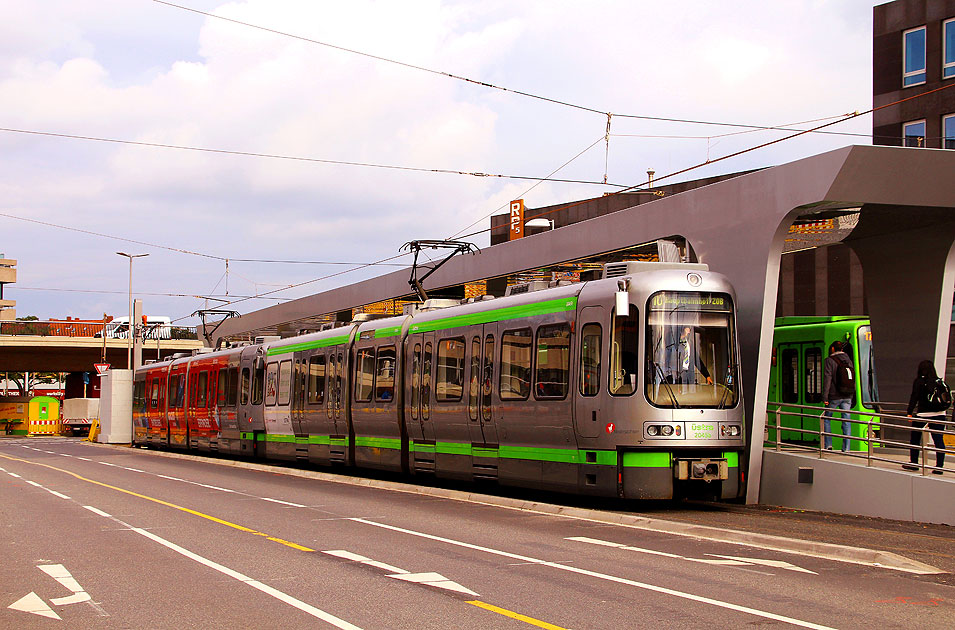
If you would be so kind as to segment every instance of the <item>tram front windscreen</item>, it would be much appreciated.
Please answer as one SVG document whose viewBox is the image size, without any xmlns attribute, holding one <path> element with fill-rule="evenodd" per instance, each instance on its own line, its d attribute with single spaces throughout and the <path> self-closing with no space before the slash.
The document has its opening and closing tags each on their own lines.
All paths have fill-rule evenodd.
<svg viewBox="0 0 955 630">
<path fill-rule="evenodd" d="M 701 292 L 660 292 L 651 296 L 647 305 L 647 327 L 646 342 L 647 364 L 645 390 L 648 401 L 655 406 L 670 408 L 695 407 L 726 408 L 735 406 L 739 398 L 738 367 L 735 339 L 735 323 L 732 300 L 728 294 Z"/>
</svg>

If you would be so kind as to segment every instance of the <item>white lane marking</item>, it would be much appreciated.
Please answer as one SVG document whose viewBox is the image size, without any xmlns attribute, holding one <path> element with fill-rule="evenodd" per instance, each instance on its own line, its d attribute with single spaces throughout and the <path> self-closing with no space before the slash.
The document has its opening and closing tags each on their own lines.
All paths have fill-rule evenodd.
<svg viewBox="0 0 955 630">
<path fill-rule="evenodd" d="M 49 607 L 35 592 L 31 592 L 7 608 L 11 609 L 59 620 L 63 619 Z"/>
<path fill-rule="evenodd" d="M 142 470 L 129 467 L 124 467 L 124 469 L 129 471 L 141 473 L 145 473 L 146 472 Z"/>
<path fill-rule="evenodd" d="M 112 518 L 111 515 L 96 508 L 92 506 L 81 506 L 86 509 L 100 516 L 108 518 Z"/>
<path fill-rule="evenodd" d="M 308 506 L 300 504 L 289 502 L 271 498 L 266 497 L 262 497 L 262 500 L 290 506 L 295 507 L 304 508 Z"/>
<path fill-rule="evenodd" d="M 175 477 L 159 474 L 158 477 L 170 480 L 179 481 L 184 481 L 183 479 Z"/>
<path fill-rule="evenodd" d="M 434 535 L 358 518 L 352 518 L 351 520 L 371 526 L 393 531 L 504 557 L 538 563 L 545 566 L 586 576 L 636 587 L 646 590 L 715 606 L 814 630 L 835 630 L 834 628 L 773 613 L 659 586 L 570 566 L 563 565 L 469 543 L 454 540 Z"/>
<path fill-rule="evenodd" d="M 713 554 L 705 554 L 717 559 L 701 558 L 695 558 L 649 549 L 630 546 L 581 536 L 582 537 L 568 537 L 564 540 L 586 543 L 599 546 L 603 546 L 641 553 L 666 557 L 704 564 L 740 567 L 744 566 L 761 565 L 807 573 L 817 575 L 817 573 L 782 561 L 757 559 Z"/>
<path fill-rule="evenodd" d="M 102 462 L 97 462 L 103 465 L 105 465 L 113 467 L 121 467 L 117 465 L 109 462 L 104 462 L 100 461 Z"/>
<path fill-rule="evenodd" d="M 46 490 L 50 493 L 60 498 L 69 500 L 72 498 L 68 496 L 53 490 L 47 488 L 43 488 Z"/>
<path fill-rule="evenodd" d="M 235 493 L 236 491 L 229 489 L 211 485 L 194 482 L 186 482 L 191 483 L 195 485 L 207 488 L 225 492 L 230 493 Z"/>
<path fill-rule="evenodd" d="M 21 476 L 15 473 L 11 472 L 7 472 L 7 474 L 13 477 L 18 478 L 22 478 Z"/>
<path fill-rule="evenodd" d="M 27 483 L 36 487 L 38 487 L 42 488 L 41 484 L 38 483 L 30 480 L 23 480 Z"/>
<path fill-rule="evenodd" d="M 78 456 L 76 456 L 76 459 L 89 462 L 93 461 L 91 459 Z"/>
<path fill-rule="evenodd" d="M 67 457 L 73 457 L 72 455 L 63 453 L 58 453 L 62 456 Z"/>
</svg>

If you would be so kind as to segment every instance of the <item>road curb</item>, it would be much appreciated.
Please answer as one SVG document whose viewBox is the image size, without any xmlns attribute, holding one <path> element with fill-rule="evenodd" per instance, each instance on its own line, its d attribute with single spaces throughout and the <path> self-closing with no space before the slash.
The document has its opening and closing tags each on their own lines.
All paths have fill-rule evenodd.
<svg viewBox="0 0 955 630">
<path fill-rule="evenodd" d="M 392 481 L 354 477 L 345 474 L 303 470 L 249 461 L 221 459 L 175 452 L 149 449 L 138 452 L 169 458 L 206 462 L 219 465 L 351 485 L 448 499 L 553 516 L 557 516 L 713 541 L 730 543 L 776 551 L 797 553 L 830 560 L 883 568 L 921 575 L 941 574 L 945 571 L 891 552 L 735 530 L 670 521 L 663 519 L 544 503 L 458 490 L 430 487 Z M 128 451 L 130 446 L 83 442 L 91 446 Z"/>
</svg>

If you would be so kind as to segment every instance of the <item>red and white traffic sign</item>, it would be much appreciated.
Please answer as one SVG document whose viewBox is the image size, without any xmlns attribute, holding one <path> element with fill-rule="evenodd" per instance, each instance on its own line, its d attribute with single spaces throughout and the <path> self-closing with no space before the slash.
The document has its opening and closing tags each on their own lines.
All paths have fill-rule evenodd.
<svg viewBox="0 0 955 630">
<path fill-rule="evenodd" d="M 110 363 L 95 363 L 94 367 L 98 376 L 102 376 L 106 374 L 110 367 Z"/>
</svg>

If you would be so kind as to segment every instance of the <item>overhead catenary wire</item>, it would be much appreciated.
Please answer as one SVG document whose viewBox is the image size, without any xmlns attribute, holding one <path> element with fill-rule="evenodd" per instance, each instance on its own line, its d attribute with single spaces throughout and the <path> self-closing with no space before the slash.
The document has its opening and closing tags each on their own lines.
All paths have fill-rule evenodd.
<svg viewBox="0 0 955 630">
<path fill-rule="evenodd" d="M 406 68 L 464 82 L 475 85 L 586 112 L 606 116 L 610 113 L 607 110 L 583 105 L 568 101 L 501 86 L 484 81 L 399 60 L 354 49 L 232 18 L 164 0 L 151 0 L 158 4 L 246 27 L 316 45 Z M 642 120 L 742 128 L 757 130 L 770 130 L 776 128 L 751 124 L 668 117 L 629 113 L 612 113 L 617 117 Z"/>
</svg>

